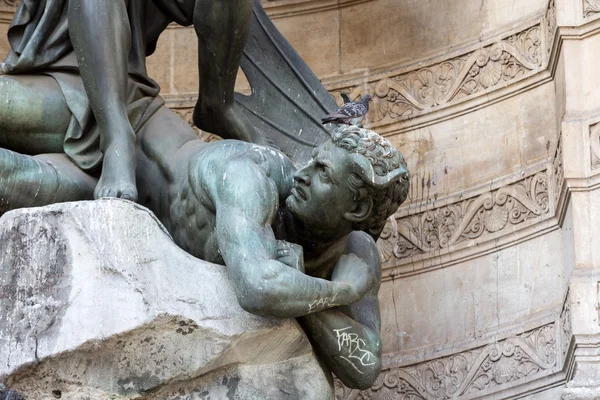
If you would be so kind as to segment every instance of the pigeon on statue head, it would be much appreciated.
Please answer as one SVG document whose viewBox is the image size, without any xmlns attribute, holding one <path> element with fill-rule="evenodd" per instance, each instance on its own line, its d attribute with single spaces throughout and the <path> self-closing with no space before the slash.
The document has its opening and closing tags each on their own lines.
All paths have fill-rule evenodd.
<svg viewBox="0 0 600 400">
<path fill-rule="evenodd" d="M 334 112 L 321 119 L 322 124 L 332 123 L 337 124 L 354 125 L 358 125 L 363 121 L 367 114 L 369 109 L 369 104 L 372 100 L 371 94 L 364 94 L 358 102 L 347 102 Z"/>
</svg>

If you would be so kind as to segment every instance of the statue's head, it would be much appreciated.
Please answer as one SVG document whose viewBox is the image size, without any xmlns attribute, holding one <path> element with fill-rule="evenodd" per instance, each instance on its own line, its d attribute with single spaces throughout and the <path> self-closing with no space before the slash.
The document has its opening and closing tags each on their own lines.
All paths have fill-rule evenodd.
<svg viewBox="0 0 600 400">
<path fill-rule="evenodd" d="M 353 126 L 342 126 L 334 131 L 330 140 L 314 150 L 312 160 L 295 174 L 295 185 L 291 195 L 286 202 L 288 207 L 297 219 L 314 226 L 324 225 L 332 227 L 350 226 L 352 230 L 364 230 L 376 234 L 381 231 L 388 217 L 392 215 L 406 198 L 408 194 L 410 176 L 402 155 L 390 142 L 373 131 Z"/>
</svg>

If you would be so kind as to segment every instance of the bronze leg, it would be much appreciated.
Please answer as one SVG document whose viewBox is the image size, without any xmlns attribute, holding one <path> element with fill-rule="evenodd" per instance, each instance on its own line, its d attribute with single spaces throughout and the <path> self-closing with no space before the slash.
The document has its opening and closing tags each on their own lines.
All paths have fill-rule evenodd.
<svg viewBox="0 0 600 400">
<path fill-rule="evenodd" d="M 25 154 L 56 153 L 63 152 L 63 141 L 71 118 L 71 114 L 65 102 L 58 85 L 54 79 L 48 76 L 40 75 L 0 75 L 0 147 L 10 149 Z"/>
<path fill-rule="evenodd" d="M 69 0 L 69 31 L 91 107 L 101 131 L 101 146 L 104 156 L 101 178 L 95 192 L 96 198 L 107 197 L 118 197 L 134 200 L 138 199 L 135 178 L 135 134 L 127 116 L 128 58 L 131 47 L 131 29 L 129 25 L 125 0 Z"/>
<path fill-rule="evenodd" d="M 252 17 L 252 0 L 196 0 L 194 12 L 194 25 L 198 38 L 198 62 L 200 82 L 199 97 L 194 116 L 194 122 L 201 129 L 224 137 L 258 143 L 263 142 L 253 127 L 235 107 L 234 92 L 236 77 L 244 47 L 248 34 Z"/>
<path fill-rule="evenodd" d="M 89 200 L 93 199 L 93 194 L 97 181 L 83 172 L 76 166 L 63 154 L 51 154 L 35 156 L 24 155 L 8 150 L 0 149 L 0 214 L 10 210 L 18 208 L 39 206 L 68 201 Z"/>
</svg>

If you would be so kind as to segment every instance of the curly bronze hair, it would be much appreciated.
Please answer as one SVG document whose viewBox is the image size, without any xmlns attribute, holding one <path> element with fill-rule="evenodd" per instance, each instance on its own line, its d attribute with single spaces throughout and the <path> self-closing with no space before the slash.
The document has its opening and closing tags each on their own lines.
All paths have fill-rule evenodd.
<svg viewBox="0 0 600 400">
<path fill-rule="evenodd" d="M 342 126 L 332 132 L 332 142 L 337 146 L 346 150 L 352 154 L 360 154 L 368 160 L 376 177 L 393 177 L 389 181 L 378 185 L 370 175 L 353 173 L 349 179 L 349 185 L 357 200 L 370 197 L 374 203 L 369 217 L 363 221 L 355 224 L 354 229 L 365 231 L 377 238 L 384 226 L 388 217 L 394 214 L 403 201 L 408 197 L 410 175 L 405 161 L 402 155 L 389 141 L 373 131 L 355 126 Z"/>
</svg>

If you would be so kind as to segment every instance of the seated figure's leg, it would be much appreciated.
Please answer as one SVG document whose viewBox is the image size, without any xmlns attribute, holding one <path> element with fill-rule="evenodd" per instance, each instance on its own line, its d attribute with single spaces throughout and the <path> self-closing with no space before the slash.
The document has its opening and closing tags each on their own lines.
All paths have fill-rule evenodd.
<svg viewBox="0 0 600 400">
<path fill-rule="evenodd" d="M 63 141 L 71 119 L 71 115 L 56 81 L 52 77 L 41 75 L 0 75 L 0 148 L 7 148 L 23 154 L 58 153 L 63 152 Z"/>
<path fill-rule="evenodd" d="M 84 173 L 68 159 L 65 154 L 48 154 L 36 156 L 23 155 L 9 150 L 0 149 L 0 214 L 10 210 L 18 208 L 39 206 L 68 201 L 89 200 L 93 199 L 93 195 L 97 180 Z"/>
<path fill-rule="evenodd" d="M 70 0 L 69 5 L 69 31 L 80 69 L 84 85 L 90 101 L 90 105 L 98 124 L 101 135 L 101 149 L 104 155 L 101 177 L 95 194 L 96 198 L 105 197 L 119 197 L 135 201 L 137 197 L 135 174 L 135 134 L 129 121 L 127 112 L 128 68 L 128 61 L 132 40 L 125 0 L 108 1 L 86 0 Z"/>
<path fill-rule="evenodd" d="M 194 115 L 194 122 L 201 129 L 224 137 L 242 140 L 255 143 L 263 143 L 257 132 L 235 106 L 234 97 L 234 90 L 236 78 L 242 54 L 249 30 L 252 17 L 252 0 L 196 0 L 194 12 L 194 25 L 198 38 L 198 59 L 200 83 L 198 103 Z"/>
<path fill-rule="evenodd" d="M 97 181 L 83 172 L 69 160 L 65 154 L 47 154 L 32 156 L 24 154 L 62 153 L 64 137 L 69 125 L 71 114 L 65 102 L 59 87 L 52 77 L 41 75 L 0 75 L 0 202 L 0 214 L 15 208 L 38 206 L 59 202 L 93 199 L 93 192 Z"/>
</svg>

